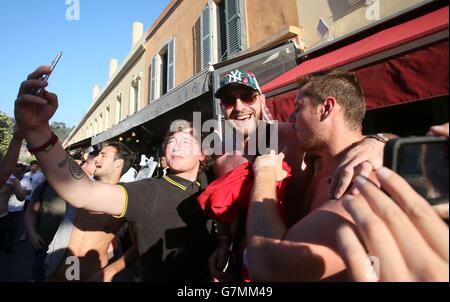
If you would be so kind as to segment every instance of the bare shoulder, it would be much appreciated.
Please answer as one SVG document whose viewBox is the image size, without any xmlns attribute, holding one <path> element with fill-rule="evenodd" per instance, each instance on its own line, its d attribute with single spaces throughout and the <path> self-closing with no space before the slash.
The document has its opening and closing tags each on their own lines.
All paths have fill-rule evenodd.
<svg viewBox="0 0 450 302">
<path fill-rule="evenodd" d="M 299 248 L 300 247 L 307 248 L 308 253 L 304 255 L 308 259 L 320 259 L 320 264 L 313 268 L 321 273 L 319 279 L 331 278 L 340 274 L 345 270 L 345 266 L 344 262 L 340 256 L 336 240 L 336 231 L 339 226 L 345 223 L 352 223 L 351 219 L 346 213 L 339 200 L 331 200 L 302 219 L 289 229 L 284 239 L 290 246 Z M 296 255 L 292 253 L 288 256 L 293 257 L 299 257 L 298 251 Z"/>
<path fill-rule="evenodd" d="M 345 223 L 353 224 L 353 221 L 350 215 L 344 208 L 341 200 L 330 200 L 320 207 L 310 213 L 291 228 L 290 233 L 298 240 L 305 240 L 319 242 L 328 246 L 334 246 L 335 236 L 335 230 L 341 225 Z"/>
</svg>

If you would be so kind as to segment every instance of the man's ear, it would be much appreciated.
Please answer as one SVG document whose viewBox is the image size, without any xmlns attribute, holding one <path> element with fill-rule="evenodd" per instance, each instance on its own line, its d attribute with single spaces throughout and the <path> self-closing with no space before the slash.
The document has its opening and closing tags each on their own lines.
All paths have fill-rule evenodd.
<svg viewBox="0 0 450 302">
<path fill-rule="evenodd" d="M 320 115 L 321 121 L 322 121 L 328 118 L 336 108 L 337 103 L 334 97 L 327 97 L 323 102 L 320 107 Z"/>
<path fill-rule="evenodd" d="M 117 159 L 115 162 L 115 168 L 122 168 L 124 164 L 124 160 L 122 159 Z"/>
</svg>

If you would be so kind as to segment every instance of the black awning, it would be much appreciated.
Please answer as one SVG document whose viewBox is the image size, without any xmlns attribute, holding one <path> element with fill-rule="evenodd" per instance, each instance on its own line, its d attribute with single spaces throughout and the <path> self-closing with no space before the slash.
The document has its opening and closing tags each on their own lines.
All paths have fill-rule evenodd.
<svg viewBox="0 0 450 302">
<path fill-rule="evenodd" d="M 177 87 L 159 99 L 154 101 L 148 106 L 140 111 L 121 122 L 117 125 L 98 135 L 93 138 L 91 143 L 95 145 L 111 139 L 120 135 L 136 127 L 154 119 L 206 93 L 210 90 L 210 72 L 206 69 L 205 71 L 195 76 L 183 84 Z"/>
<path fill-rule="evenodd" d="M 66 150 L 71 151 L 77 149 L 82 149 L 90 147 L 92 144 L 91 139 L 90 137 L 72 144 L 65 148 Z"/>
</svg>

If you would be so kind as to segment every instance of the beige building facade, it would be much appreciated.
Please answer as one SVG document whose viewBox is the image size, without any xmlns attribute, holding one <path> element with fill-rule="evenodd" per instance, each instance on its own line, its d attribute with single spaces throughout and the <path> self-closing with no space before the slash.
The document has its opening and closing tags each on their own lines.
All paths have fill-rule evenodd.
<svg viewBox="0 0 450 302">
<path fill-rule="evenodd" d="M 137 22 L 133 26 L 132 48 L 126 59 L 119 65 L 116 60 L 111 60 L 109 82 L 101 89 L 94 85 L 92 103 L 86 114 L 65 142 L 66 147 L 91 138 L 120 123 L 126 123 L 126 119 L 190 79 L 204 70 L 212 70 L 214 65 L 283 41 L 292 40 L 299 51 L 307 51 L 318 47 L 382 20 L 431 1 L 427 0 L 286 0 L 279 1 L 270 0 L 172 0 L 151 27 L 144 32 L 142 24 Z"/>
</svg>

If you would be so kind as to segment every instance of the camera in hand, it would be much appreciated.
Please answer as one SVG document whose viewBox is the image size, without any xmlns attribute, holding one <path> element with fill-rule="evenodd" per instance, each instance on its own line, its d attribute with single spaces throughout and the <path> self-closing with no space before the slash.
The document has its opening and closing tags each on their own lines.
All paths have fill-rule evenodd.
<svg viewBox="0 0 450 302">
<path fill-rule="evenodd" d="M 384 153 L 384 166 L 385 166 L 395 171 L 409 182 L 408 183 L 432 205 L 435 205 L 449 202 L 449 170 L 448 151 L 449 143 L 447 138 L 443 137 L 435 137 L 425 136 L 423 137 L 409 137 L 390 140 L 386 145 Z"/>
</svg>

